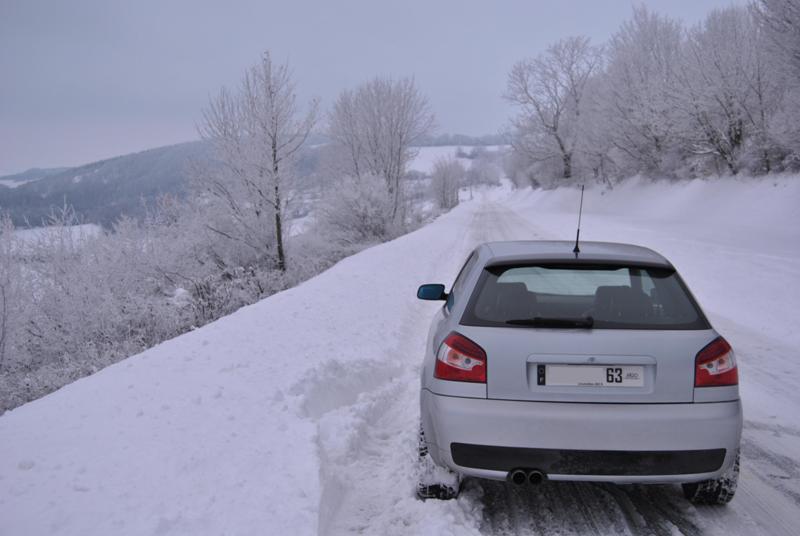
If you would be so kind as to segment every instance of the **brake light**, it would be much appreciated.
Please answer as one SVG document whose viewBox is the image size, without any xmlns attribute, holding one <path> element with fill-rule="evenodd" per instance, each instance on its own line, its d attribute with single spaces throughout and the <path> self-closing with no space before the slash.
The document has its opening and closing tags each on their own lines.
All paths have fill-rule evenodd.
<svg viewBox="0 0 800 536">
<path fill-rule="evenodd" d="M 437 353 L 434 376 L 439 379 L 454 381 L 486 383 L 487 357 L 485 351 L 474 342 L 460 334 L 452 331 L 446 338 L 441 345 Z"/>
<path fill-rule="evenodd" d="M 733 350 L 727 341 L 723 337 L 718 337 L 699 352 L 696 357 L 696 364 L 695 387 L 724 386 L 738 385 L 738 371 Z"/>
</svg>

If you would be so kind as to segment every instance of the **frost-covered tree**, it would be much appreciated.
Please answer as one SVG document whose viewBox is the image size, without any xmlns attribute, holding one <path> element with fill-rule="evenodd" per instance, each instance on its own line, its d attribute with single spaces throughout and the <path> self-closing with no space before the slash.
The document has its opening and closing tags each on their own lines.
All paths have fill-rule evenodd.
<svg viewBox="0 0 800 536">
<path fill-rule="evenodd" d="M 221 166 L 211 168 L 199 176 L 198 184 L 221 208 L 223 219 L 209 223 L 209 228 L 220 235 L 246 245 L 260 261 L 274 257 L 277 269 L 284 271 L 286 267 L 284 216 L 293 178 L 293 163 L 315 124 L 317 116 L 317 104 L 313 101 L 304 114 L 298 106 L 294 83 L 288 64 L 275 64 L 267 51 L 258 64 L 247 70 L 238 88 L 234 91 L 223 88 L 204 111 L 199 131 L 202 138 L 211 142 Z"/>
<path fill-rule="evenodd" d="M 447 210 L 456 206 L 459 201 L 459 189 L 465 177 L 466 172 L 464 167 L 458 159 L 451 157 L 446 158 L 440 158 L 435 161 L 431 177 L 431 190 L 435 201 L 440 208 Z"/>
<path fill-rule="evenodd" d="M 15 234 L 15 229 L 9 216 L 0 215 L 0 371 L 4 370 L 11 359 L 12 354 L 16 354 L 16 347 L 20 337 L 21 326 L 24 322 L 23 306 L 28 297 L 24 295 L 24 283 L 21 260 L 23 254 L 21 241 Z"/>
<path fill-rule="evenodd" d="M 690 143 L 689 150 L 696 155 L 712 156 L 724 165 L 730 173 L 735 174 L 748 165 L 748 155 L 755 154 L 759 163 L 751 166 L 760 171 L 771 171 L 769 120 L 778 107 L 783 89 L 774 73 L 764 45 L 763 37 L 749 10 L 739 7 L 712 10 L 703 22 L 689 31 L 679 78 L 681 109 L 686 118 L 684 134 Z"/>
<path fill-rule="evenodd" d="M 479 185 L 485 185 L 496 186 L 500 184 L 500 179 L 502 175 L 502 169 L 497 162 L 499 156 L 484 150 L 475 151 L 475 155 L 469 168 L 466 172 L 465 181 L 467 185 L 471 187 Z"/>
<path fill-rule="evenodd" d="M 681 48 L 683 40 L 683 29 L 680 22 L 653 12 L 642 6 L 634 8 L 632 18 L 623 23 L 608 45 L 608 62 L 603 78 L 607 91 L 601 104 L 604 108 L 601 120 L 605 127 L 597 139 L 607 138 L 620 155 L 621 164 L 626 173 L 669 174 L 674 171 L 680 140 L 675 92 L 678 81 L 675 70 L 681 60 Z"/>
<path fill-rule="evenodd" d="M 384 178 L 368 175 L 359 177 L 346 176 L 336 181 L 326 193 L 322 201 L 317 207 L 316 232 L 332 241 L 351 247 L 356 247 L 361 244 L 370 244 L 391 238 L 395 232 L 395 227 L 390 217 L 393 200 L 385 186 Z"/>
<path fill-rule="evenodd" d="M 514 65 L 510 73 L 505 96 L 517 108 L 518 114 L 511 120 L 515 133 L 511 141 L 514 150 L 523 154 L 533 163 L 559 161 L 563 178 L 568 179 L 572 177 L 574 164 L 573 160 L 581 142 L 581 117 L 588 80 L 601 68 L 602 60 L 601 50 L 591 45 L 587 37 L 570 37 L 557 42 L 535 58 L 521 61 Z"/>
<path fill-rule="evenodd" d="M 782 157 L 782 168 L 800 169 L 800 0 L 757 0 L 752 5 L 753 12 L 763 36 L 765 51 L 773 67 L 772 74 L 783 89 L 780 101 L 770 120 L 769 133 L 772 139 L 781 146 L 774 160 Z"/>
<path fill-rule="evenodd" d="M 534 59 L 518 62 L 510 74 L 506 96 L 519 110 L 512 120 L 510 137 L 514 150 L 507 162 L 508 176 L 517 183 L 552 185 L 554 176 L 591 175 L 610 184 L 613 177 L 642 173 L 654 176 L 700 176 L 712 173 L 762 173 L 800 168 L 800 0 L 754 0 L 749 7 L 735 6 L 711 11 L 703 22 L 687 30 L 681 23 L 642 7 L 634 8 L 632 17 L 621 26 L 601 53 L 584 38 L 573 38 L 556 43 Z"/>
<path fill-rule="evenodd" d="M 366 175 L 383 178 L 391 201 L 391 221 L 399 222 L 402 218 L 402 180 L 407 170 L 407 165 L 415 155 L 414 144 L 433 131 L 434 119 L 426 99 L 417 88 L 412 78 L 393 79 L 378 77 L 352 90 L 346 90 L 341 93 L 334 104 L 329 116 L 329 134 L 342 155 L 340 174 L 358 179 Z"/>
<path fill-rule="evenodd" d="M 47 227 L 15 232 L 7 220 L 0 229 L 0 410 L 11 408 L 192 328 L 204 324 L 285 287 L 288 275 L 270 269 L 247 265 L 230 267 L 215 257 L 221 251 L 233 259 L 234 255 L 223 248 L 239 249 L 243 246 L 205 229 L 204 207 L 184 204 L 172 198 L 149 208 L 143 222 L 123 217 L 108 231 L 92 226 L 81 226 L 69 206 L 53 212 Z"/>
<path fill-rule="evenodd" d="M 753 4 L 753 10 L 760 23 L 762 24 L 767 35 L 773 45 L 783 52 L 786 63 L 793 68 L 795 76 L 800 76 L 800 0 L 756 0 Z"/>
</svg>

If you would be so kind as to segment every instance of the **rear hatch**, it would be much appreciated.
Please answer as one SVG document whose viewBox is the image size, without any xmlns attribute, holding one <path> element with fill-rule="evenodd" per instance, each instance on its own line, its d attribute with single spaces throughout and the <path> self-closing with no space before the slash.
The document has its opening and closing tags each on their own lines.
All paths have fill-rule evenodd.
<svg viewBox="0 0 800 536">
<path fill-rule="evenodd" d="M 616 264 L 580 265 L 517 265 L 493 267 L 484 271 L 461 320 L 459 331 L 482 347 L 487 353 L 487 396 L 491 399 L 566 402 L 622 403 L 676 403 L 693 401 L 695 360 L 697 353 L 716 336 L 685 286 L 672 268 L 637 266 Z"/>
<path fill-rule="evenodd" d="M 480 344 L 487 353 L 487 397 L 493 399 L 565 402 L 626 403 L 672 403 L 693 401 L 695 357 L 698 351 L 716 337 L 712 330 L 692 331 L 598 330 L 504 328 L 463 326 L 460 330 L 464 335 Z"/>
</svg>

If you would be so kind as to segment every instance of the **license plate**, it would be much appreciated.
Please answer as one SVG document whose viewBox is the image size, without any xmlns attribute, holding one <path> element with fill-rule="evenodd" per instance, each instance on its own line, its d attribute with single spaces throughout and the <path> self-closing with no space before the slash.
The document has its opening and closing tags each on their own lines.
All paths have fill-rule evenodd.
<svg viewBox="0 0 800 536">
<path fill-rule="evenodd" d="M 539 385 L 559 386 L 621 387 L 642 387 L 644 383 L 644 366 L 586 365 L 545 365 L 545 377 L 540 379 Z"/>
</svg>

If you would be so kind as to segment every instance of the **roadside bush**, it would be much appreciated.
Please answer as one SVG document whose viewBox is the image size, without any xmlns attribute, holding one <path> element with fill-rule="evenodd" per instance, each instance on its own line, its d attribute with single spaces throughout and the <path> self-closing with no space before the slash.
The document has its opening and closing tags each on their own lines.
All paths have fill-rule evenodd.
<svg viewBox="0 0 800 536">
<path fill-rule="evenodd" d="M 360 179 L 345 177 L 336 182 L 327 193 L 319 206 L 315 230 L 322 236 L 332 240 L 342 246 L 356 246 L 384 241 L 400 233 L 400 227 L 392 220 L 393 199 L 380 179 L 372 176 L 364 176 Z"/>
</svg>

